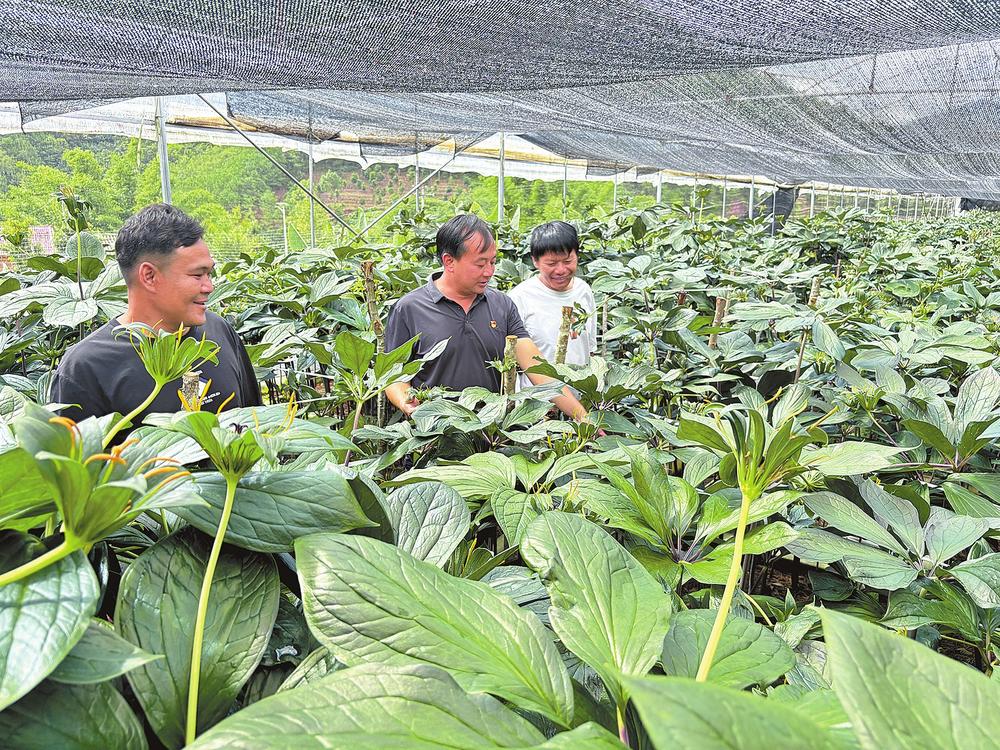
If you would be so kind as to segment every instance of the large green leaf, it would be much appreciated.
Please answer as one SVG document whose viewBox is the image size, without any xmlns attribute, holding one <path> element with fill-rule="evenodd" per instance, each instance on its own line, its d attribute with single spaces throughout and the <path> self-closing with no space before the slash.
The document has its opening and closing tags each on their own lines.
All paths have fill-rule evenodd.
<svg viewBox="0 0 1000 750">
<path fill-rule="evenodd" d="M 621 705 L 626 701 L 619 675 L 643 675 L 653 666 L 660 651 L 670 614 L 670 600 L 660 585 L 646 569 L 603 529 L 578 515 L 559 512 L 548 512 L 534 520 L 529 526 L 521 545 L 521 554 L 526 563 L 538 572 L 550 594 L 549 616 L 553 628 L 564 644 L 599 674 Z"/>
<path fill-rule="evenodd" d="M 523 708 L 542 713 L 563 726 L 569 726 L 574 712 L 571 682 L 548 633 L 535 616 L 483 583 L 455 578 L 393 546 L 363 537 L 332 534 L 318 534 L 296 540 L 295 549 L 306 617 L 316 637 L 347 666 L 373 660 L 388 665 L 427 663 L 447 669 L 467 691 L 492 693 Z"/>
<path fill-rule="evenodd" d="M 448 673 L 427 665 L 393 666 L 363 665 L 339 672 L 305 689 L 283 692 L 255 704 L 218 725 L 191 746 L 192 750 L 283 750 L 291 746 L 301 750 L 327 750 L 334 747 L 355 750 L 476 750 L 490 748 L 609 750 L 622 748 L 617 739 L 596 725 L 588 724 L 548 740 L 530 723 L 488 695 L 464 693 Z"/>
<path fill-rule="evenodd" d="M 488 695 L 467 695 L 446 671 L 427 665 L 392 666 L 381 664 L 367 664 L 340 671 L 304 688 L 283 692 L 252 705 L 212 729 L 191 746 L 192 750 L 209 750 L 215 748 L 262 750 L 294 747 L 298 750 L 335 747 L 373 750 L 441 748 L 482 748 L 532 746 L 545 739 L 530 723 Z"/>
<path fill-rule="evenodd" d="M 906 450 L 905 447 L 887 446 L 873 443 L 844 442 L 831 444 L 814 449 L 803 450 L 799 461 L 801 465 L 812 468 L 826 476 L 848 476 L 868 473 L 889 467 L 893 464 L 892 457 Z"/>
<path fill-rule="evenodd" d="M 351 372 L 357 375 L 361 375 L 365 373 L 376 351 L 376 345 L 345 330 L 336 337 L 334 347 L 343 366 Z"/>
<path fill-rule="evenodd" d="M 769 684 L 792 668 L 796 662 L 794 653 L 784 641 L 762 625 L 737 617 L 730 617 L 726 622 L 708 677 L 711 682 L 738 689 L 757 684 Z M 715 619 L 715 612 L 708 610 L 688 610 L 674 615 L 663 643 L 662 662 L 665 674 L 686 677 L 695 677 Z"/>
<path fill-rule="evenodd" d="M 140 722 L 128 704 L 110 682 L 88 685 L 68 685 L 46 680 L 25 697 L 0 713 L 0 743 L 8 750 L 146 750 L 147 742 Z"/>
<path fill-rule="evenodd" d="M 992 553 L 951 567 L 948 572 L 956 578 L 979 606 L 985 608 L 993 608 L 1000 607 L 1000 553 Z"/>
<path fill-rule="evenodd" d="M 450 486 L 467 500 L 486 500 L 499 488 L 515 488 L 517 483 L 515 466 L 509 457 L 496 453 L 481 453 L 472 455 L 459 464 L 442 465 L 419 469 L 412 469 L 396 477 L 390 484 L 403 484 L 420 481 L 440 481 Z"/>
<path fill-rule="evenodd" d="M 39 517 L 54 507 L 51 503 L 52 491 L 40 472 L 34 458 L 24 449 L 17 447 L 0 454 L 0 528 L 8 528 L 25 531 L 38 524 Z"/>
<path fill-rule="evenodd" d="M 192 644 L 192 624 L 195 620 L 198 598 L 212 540 L 189 526 L 161 540 L 131 564 L 122 579 L 114 618 L 119 631 L 126 639 L 149 652 L 166 656 L 127 673 L 128 679 L 155 732 L 167 747 L 176 748 L 183 744 Z M 198 731 L 203 731 L 225 716 L 242 686 L 247 681 L 264 653 L 277 614 L 280 587 L 276 566 L 269 556 L 224 547 L 215 573 L 205 628 L 198 711 Z"/>
<path fill-rule="evenodd" d="M 68 684 L 87 684 L 103 682 L 149 662 L 163 657 L 145 652 L 115 633 L 111 626 L 100 620 L 92 620 L 84 634 L 67 656 L 51 674 L 49 679 Z"/>
<path fill-rule="evenodd" d="M 100 592 L 97 577 L 82 552 L 76 552 L 27 577 L 0 587 L 0 710 L 4 709 L 29 691 L 50 674 L 84 635 L 98 602 Z"/>
<path fill-rule="evenodd" d="M 818 528 L 803 528 L 797 538 L 787 543 L 786 548 L 794 555 L 813 562 L 829 563 L 837 561 L 844 561 L 852 579 L 863 584 L 891 591 L 904 588 L 917 579 L 918 570 L 900 558 L 871 546 L 859 543 Z"/>
<path fill-rule="evenodd" d="M 92 298 L 80 299 L 75 288 L 68 285 L 60 288 L 56 298 L 46 304 L 43 310 L 42 318 L 45 323 L 51 326 L 60 326 L 73 327 L 89 321 L 97 315 L 99 311 L 97 301 Z"/>
<path fill-rule="evenodd" d="M 900 555 L 906 555 L 906 550 L 894 536 L 856 505 L 845 498 L 832 492 L 818 492 L 806 495 L 803 499 L 809 510 L 837 529 L 848 534 L 859 536 L 863 539 L 873 542 Z"/>
<path fill-rule="evenodd" d="M 553 507 L 552 496 L 547 494 L 524 493 L 518 490 L 501 488 L 494 493 L 490 500 L 491 506 L 497 522 L 511 546 L 519 545 L 529 524 L 543 512 Z"/>
<path fill-rule="evenodd" d="M 284 691 L 315 682 L 344 667 L 325 647 L 320 646 L 310 653 L 287 677 L 279 688 L 279 692 Z"/>
<path fill-rule="evenodd" d="M 988 532 L 991 524 L 986 519 L 954 514 L 943 507 L 933 507 L 925 531 L 925 540 L 927 556 L 933 565 L 940 565 L 968 548 Z"/>
<path fill-rule="evenodd" d="M 805 715 L 780 702 L 767 700 L 758 696 L 709 683 L 698 683 L 688 678 L 670 677 L 627 678 L 634 703 L 656 750 L 774 750 L 778 748 L 799 748 L 813 750 L 834 750 L 841 747 L 829 731 Z"/>
<path fill-rule="evenodd" d="M 893 530 L 898 538 L 902 540 L 912 555 L 921 556 L 924 548 L 924 535 L 917 509 L 911 502 L 888 492 L 870 479 L 856 482 L 860 494 L 878 520 Z"/>
<path fill-rule="evenodd" d="M 862 747 L 871 750 L 890 748 L 922 748 L 940 750 L 994 747 L 1000 732 L 1000 685 L 965 665 L 936 653 L 916 641 L 895 634 L 845 614 L 822 609 L 821 614 L 834 688 L 853 725 Z"/>
<path fill-rule="evenodd" d="M 225 541 L 244 548 L 260 552 L 290 552 L 295 539 L 308 534 L 324 531 L 346 531 L 375 525 L 365 516 L 347 480 L 336 471 L 248 473 L 239 480 Z M 213 472 L 196 475 L 197 492 L 207 502 L 208 506 L 188 506 L 175 510 L 180 516 L 205 533 L 214 534 L 220 520 L 226 492 L 226 483 L 221 474 Z"/>
<path fill-rule="evenodd" d="M 395 533 L 396 545 L 419 559 L 441 566 L 445 564 L 460 541 L 464 538 L 470 527 L 471 515 L 465 500 L 452 488 L 440 482 L 422 482 L 398 488 L 386 496 L 384 502 L 387 514 Z"/>
</svg>

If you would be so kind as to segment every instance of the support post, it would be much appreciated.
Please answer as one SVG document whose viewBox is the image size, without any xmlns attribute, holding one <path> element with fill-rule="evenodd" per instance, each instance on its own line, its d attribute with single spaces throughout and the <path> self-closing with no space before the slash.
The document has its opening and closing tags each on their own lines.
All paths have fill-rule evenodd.
<svg viewBox="0 0 1000 750">
<path fill-rule="evenodd" d="M 511 398 L 515 394 L 518 370 L 517 369 L 516 352 L 517 336 L 507 336 L 505 340 L 504 358 L 503 387 L 503 394 Z"/>
<path fill-rule="evenodd" d="M 563 219 L 566 220 L 568 216 L 568 157 L 564 161 L 564 169 L 562 189 L 563 213 Z"/>
<path fill-rule="evenodd" d="M 310 195 L 309 212 L 310 236 L 310 244 L 311 248 L 315 248 L 317 244 L 316 239 L 315 210 L 315 202 Z M 308 172 L 309 188 L 311 193 L 315 193 L 313 147 L 313 141 L 310 133 L 308 148 L 308 153 L 309 167 Z"/>
<path fill-rule="evenodd" d="M 170 180 L 170 174 L 165 123 L 166 115 L 165 97 L 156 97 L 156 124 L 162 201 L 166 204 L 172 204 L 172 194 Z"/>
<path fill-rule="evenodd" d="M 662 204 L 662 192 L 663 176 L 662 171 L 657 173 L 656 190 L 655 200 L 657 205 Z"/>
<path fill-rule="evenodd" d="M 500 133 L 499 162 L 498 185 L 498 206 L 497 219 L 498 223 L 502 223 L 504 219 L 505 181 L 505 134 L 502 130 Z"/>
<path fill-rule="evenodd" d="M 756 191 L 755 178 L 753 175 L 751 179 L 749 196 L 748 217 L 751 220 L 755 218 L 755 195 Z"/>
<path fill-rule="evenodd" d="M 721 218 L 726 219 L 727 196 L 728 184 L 728 177 L 724 175 L 723 184 L 722 197 L 721 214 Z"/>
<path fill-rule="evenodd" d="M 557 340 L 557 345 L 555 357 L 555 364 L 565 364 L 572 328 L 574 308 L 573 306 L 562 306 L 561 311 L 561 323 Z"/>
<path fill-rule="evenodd" d="M 617 211 L 618 207 L 618 179 L 617 164 L 614 170 L 616 170 L 613 176 L 613 211 Z"/>
<path fill-rule="evenodd" d="M 415 130 L 414 143 L 414 151 L 415 159 L 414 163 L 415 169 L 414 193 L 415 199 L 415 207 L 417 212 L 420 212 L 420 188 L 421 184 L 420 175 L 420 153 L 418 133 Z"/>
<path fill-rule="evenodd" d="M 816 193 L 815 182 L 811 186 L 810 202 L 809 213 L 809 217 L 812 218 L 815 212 L 815 203 Z"/>
</svg>

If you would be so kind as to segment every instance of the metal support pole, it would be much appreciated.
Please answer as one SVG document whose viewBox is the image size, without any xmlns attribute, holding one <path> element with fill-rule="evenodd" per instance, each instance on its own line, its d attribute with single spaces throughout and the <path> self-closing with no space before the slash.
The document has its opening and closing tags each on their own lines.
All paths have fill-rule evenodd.
<svg viewBox="0 0 1000 750">
<path fill-rule="evenodd" d="M 866 202 L 865 209 L 866 213 L 870 212 L 871 196 L 871 191 L 872 190 L 868 189 L 866 197 Z"/>
<path fill-rule="evenodd" d="M 662 192 L 663 176 L 662 171 L 657 173 L 656 191 L 655 200 L 657 205 L 660 205 L 662 202 Z"/>
<path fill-rule="evenodd" d="M 420 153 L 418 133 L 415 130 L 414 143 L 414 148 L 415 160 L 414 164 L 415 168 L 415 178 L 414 183 L 415 187 L 414 191 L 416 212 L 420 212 L 420 191 L 419 189 L 421 184 L 420 175 Z"/>
<path fill-rule="evenodd" d="M 856 210 L 859 206 L 859 195 L 856 189 L 855 188 L 854 197 L 854 207 Z"/>
<path fill-rule="evenodd" d="M 810 202 L 809 213 L 809 217 L 812 218 L 815 212 L 815 203 L 816 193 L 815 182 L 811 186 Z"/>
<path fill-rule="evenodd" d="M 310 234 L 310 247 L 315 248 L 317 244 L 316 239 L 315 210 L 315 203 L 310 196 L 309 214 Z M 313 148 L 313 141 L 310 133 L 308 152 L 309 168 L 308 172 L 309 188 L 311 192 L 315 192 Z"/>
<path fill-rule="evenodd" d="M 277 202 L 277 206 L 281 212 L 282 216 L 283 244 L 285 254 L 287 254 L 289 249 L 288 240 L 287 217 L 286 212 L 287 204 L 283 202 Z"/>
<path fill-rule="evenodd" d="M 721 216 L 724 220 L 726 218 L 727 196 L 728 184 L 728 180 L 727 176 L 724 176 L 723 182 L 722 199 L 721 212 Z"/>
<path fill-rule="evenodd" d="M 165 111 L 165 97 L 156 97 L 156 122 L 162 201 L 166 204 L 172 204 L 172 194 L 170 180 L 170 174 L 165 123 L 166 116 Z"/>
<path fill-rule="evenodd" d="M 505 181 L 505 134 L 501 130 L 500 134 L 499 161 L 498 188 L 498 212 L 497 217 L 498 223 L 502 223 L 504 219 Z"/>
<path fill-rule="evenodd" d="M 755 216 L 755 191 L 756 193 L 755 177 L 752 175 L 750 186 L 749 198 L 748 217 L 752 220 Z"/>
<path fill-rule="evenodd" d="M 568 215 L 568 192 L 567 188 L 568 184 L 568 158 L 564 160 L 564 170 L 562 190 L 563 210 L 563 220 L 567 219 Z"/>
<path fill-rule="evenodd" d="M 212 104 L 204 95 L 198 94 L 197 96 L 218 115 L 245 140 L 282 172 L 291 182 L 310 197 L 334 219 L 356 237 L 360 237 L 357 231 L 346 221 L 324 203 L 310 190 L 305 186 L 269 154 L 259 146 L 245 133 L 225 114 Z"/>
<path fill-rule="evenodd" d="M 615 170 L 613 177 L 613 211 L 617 211 L 618 207 L 618 179 L 617 164 Z"/>
<path fill-rule="evenodd" d="M 401 196 L 391 205 L 364 228 L 359 236 L 364 236 L 383 218 L 417 191 L 420 187 L 438 174 L 461 154 L 470 147 L 481 141 L 488 133 L 480 133 L 473 139 L 460 149 L 456 148 L 452 156 L 440 166 L 425 177 L 405 194 Z"/>
</svg>

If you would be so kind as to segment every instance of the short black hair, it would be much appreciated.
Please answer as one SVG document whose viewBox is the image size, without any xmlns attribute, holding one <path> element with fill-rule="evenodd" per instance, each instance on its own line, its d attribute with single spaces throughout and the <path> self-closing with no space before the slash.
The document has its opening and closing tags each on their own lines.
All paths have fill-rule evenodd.
<svg viewBox="0 0 1000 750">
<path fill-rule="evenodd" d="M 533 259 L 538 260 L 547 253 L 557 253 L 561 254 L 579 251 L 580 245 L 578 234 L 574 226 L 564 221 L 553 221 L 537 226 L 532 232 L 530 238 L 530 252 Z"/>
<path fill-rule="evenodd" d="M 116 258 L 123 275 L 127 280 L 131 273 L 146 255 L 167 256 L 179 248 L 190 246 L 196 243 L 203 237 L 204 231 L 200 224 L 177 207 L 167 204 L 159 203 L 148 206 L 128 219 L 118 233 L 115 244 Z"/>
<path fill-rule="evenodd" d="M 443 258 L 446 253 L 459 260 L 466 251 L 465 242 L 474 235 L 478 235 L 482 240 L 484 249 L 495 242 L 492 231 L 487 223 L 479 217 L 473 214 L 459 214 L 440 227 L 436 235 L 436 247 L 439 260 L 443 262 Z"/>
</svg>

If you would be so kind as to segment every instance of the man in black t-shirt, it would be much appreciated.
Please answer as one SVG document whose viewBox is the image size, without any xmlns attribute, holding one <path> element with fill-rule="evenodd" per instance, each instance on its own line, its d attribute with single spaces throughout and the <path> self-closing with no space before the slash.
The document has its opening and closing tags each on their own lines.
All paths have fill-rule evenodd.
<svg viewBox="0 0 1000 750">
<path fill-rule="evenodd" d="M 542 355 L 530 337 L 513 302 L 504 294 L 488 286 L 496 268 L 497 250 L 489 225 L 475 215 L 458 215 L 442 226 L 436 236 L 437 252 L 443 268 L 434 273 L 426 285 L 403 296 L 390 311 L 385 334 L 385 347 L 390 351 L 419 333 L 415 356 L 424 356 L 436 345 L 447 339 L 448 343 L 440 356 L 425 365 L 411 382 L 418 387 L 444 386 L 454 391 L 478 385 L 498 393 L 500 389 L 499 374 L 487 363 L 503 359 L 506 336 L 517 336 L 515 355 L 522 371 L 538 363 Z M 416 407 L 409 383 L 396 383 L 385 390 L 388 400 L 408 417 Z M 563 413 L 579 421 L 587 418 L 587 412 L 567 388 L 552 401 Z M 535 384 L 553 382 L 548 376 L 531 374 L 527 377 Z"/>
<path fill-rule="evenodd" d="M 221 317 L 207 310 L 207 300 L 213 289 L 214 263 L 199 223 L 172 205 L 153 204 L 126 221 L 115 242 L 116 256 L 128 289 L 127 312 L 98 329 L 66 352 L 55 371 L 50 390 L 50 401 L 67 405 L 60 413 L 75 420 L 117 412 L 126 415 L 143 402 L 154 386 L 127 334 L 115 336 L 117 326 L 130 323 L 142 323 L 161 330 L 176 331 L 182 324 L 187 330 L 185 336 L 210 339 L 219 345 L 218 364 L 201 364 L 199 395 L 210 380 L 202 408 L 214 412 L 228 399 L 227 408 L 261 405 L 260 387 L 247 354 L 233 327 Z M 180 379 L 163 388 L 151 405 L 132 421 L 137 426 L 147 413 L 180 411 Z"/>
</svg>

